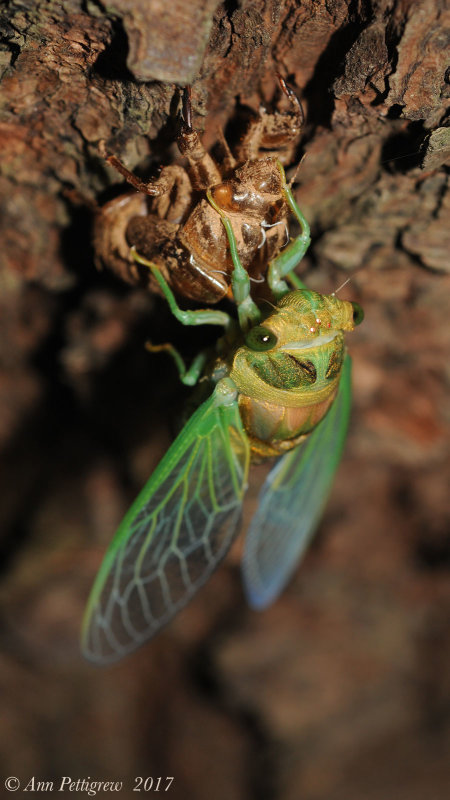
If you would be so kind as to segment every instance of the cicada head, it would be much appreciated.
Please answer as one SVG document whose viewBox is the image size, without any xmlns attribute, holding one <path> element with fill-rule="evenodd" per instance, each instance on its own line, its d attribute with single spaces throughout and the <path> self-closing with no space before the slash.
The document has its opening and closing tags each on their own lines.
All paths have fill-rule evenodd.
<svg viewBox="0 0 450 800">
<path fill-rule="evenodd" d="M 276 312 L 270 316 L 271 322 L 278 330 L 278 338 L 288 339 L 292 336 L 298 338 L 299 327 L 305 339 L 318 339 L 329 331 L 350 331 L 362 322 L 364 315 L 362 308 L 356 303 L 338 299 L 335 295 L 324 295 L 306 289 L 289 292 L 278 302 Z"/>
<path fill-rule="evenodd" d="M 305 407 L 321 403 L 334 397 L 339 380 L 344 357 L 344 331 L 350 331 L 363 320 L 364 313 L 358 304 L 340 300 L 333 295 L 324 295 L 308 290 L 297 290 L 288 293 L 279 301 L 275 310 L 259 325 L 252 328 L 246 336 L 245 343 L 235 354 L 230 374 L 240 393 L 248 397 L 286 407 Z"/>
<path fill-rule="evenodd" d="M 268 225 L 279 220 L 286 209 L 286 205 L 283 195 L 283 180 L 276 159 L 267 157 L 247 162 L 235 171 L 235 177 L 211 188 L 210 193 L 213 200 L 220 209 L 229 216 L 238 215 L 247 220 L 257 220 L 259 229 L 261 223 Z"/>
</svg>

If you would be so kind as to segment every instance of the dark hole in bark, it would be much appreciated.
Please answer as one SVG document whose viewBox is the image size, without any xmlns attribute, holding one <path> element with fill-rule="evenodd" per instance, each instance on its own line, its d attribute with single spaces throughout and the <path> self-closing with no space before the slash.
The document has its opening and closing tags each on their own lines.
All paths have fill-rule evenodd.
<svg viewBox="0 0 450 800">
<path fill-rule="evenodd" d="M 129 48 L 127 35 L 120 20 L 117 19 L 112 22 L 112 36 L 110 44 L 98 57 L 93 67 L 93 71 L 101 77 L 106 79 L 117 80 L 135 80 L 127 65 L 126 61 L 128 54 Z"/>
</svg>

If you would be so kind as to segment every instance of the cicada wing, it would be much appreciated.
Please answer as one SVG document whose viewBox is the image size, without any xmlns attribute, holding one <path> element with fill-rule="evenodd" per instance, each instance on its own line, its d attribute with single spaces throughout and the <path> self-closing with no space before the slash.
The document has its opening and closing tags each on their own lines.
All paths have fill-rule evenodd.
<svg viewBox="0 0 450 800">
<path fill-rule="evenodd" d="M 132 651 L 151 637 L 183 607 L 208 578 L 225 555 L 237 531 L 248 473 L 249 447 L 235 398 L 225 404 L 220 397 L 219 384 L 214 394 L 196 411 L 164 457 L 123 520 L 106 554 L 94 584 L 85 614 L 82 636 L 82 649 L 87 658 L 101 664 L 112 662 Z"/>
<path fill-rule="evenodd" d="M 243 580 L 248 602 L 253 608 L 261 609 L 266 607 L 277 598 L 291 576 L 313 535 L 328 497 L 342 453 L 347 431 L 351 404 L 351 358 L 346 354 L 339 388 L 336 399 L 325 417 L 314 430 L 298 447 L 281 457 L 269 474 L 260 493 L 259 505 L 246 536 L 243 563 Z"/>
</svg>

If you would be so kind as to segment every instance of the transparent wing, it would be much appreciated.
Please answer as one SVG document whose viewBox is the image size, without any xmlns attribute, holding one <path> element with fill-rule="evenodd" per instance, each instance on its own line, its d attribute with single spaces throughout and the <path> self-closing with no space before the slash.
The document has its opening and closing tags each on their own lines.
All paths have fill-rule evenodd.
<svg viewBox="0 0 450 800">
<path fill-rule="evenodd" d="M 242 569 L 244 585 L 249 604 L 254 608 L 263 609 L 275 600 L 290 578 L 314 533 L 327 500 L 342 453 L 348 425 L 351 401 L 351 358 L 346 354 L 337 397 L 324 419 L 300 446 L 281 457 L 269 474 L 261 490 L 259 505 L 246 536 Z"/>
<path fill-rule="evenodd" d="M 226 553 L 237 530 L 248 473 L 249 448 L 235 399 L 223 404 L 218 384 L 214 393 L 195 413 L 164 457 L 122 522 L 106 554 L 94 584 L 85 614 L 82 636 L 82 649 L 87 658 L 101 664 L 117 660 L 150 638 L 181 609 L 208 578 Z"/>
</svg>

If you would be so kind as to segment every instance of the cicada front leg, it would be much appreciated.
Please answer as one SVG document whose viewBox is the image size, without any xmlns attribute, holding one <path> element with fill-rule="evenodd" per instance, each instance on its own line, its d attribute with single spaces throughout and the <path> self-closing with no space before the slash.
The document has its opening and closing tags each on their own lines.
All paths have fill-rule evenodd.
<svg viewBox="0 0 450 800">
<path fill-rule="evenodd" d="M 190 175 L 193 186 L 198 190 L 204 190 L 216 184 L 220 183 L 222 179 L 221 172 L 214 160 L 205 148 L 198 133 L 192 125 L 191 88 L 186 86 L 182 95 L 182 112 L 183 122 L 180 133 L 177 139 L 178 148 L 181 154 L 185 156 L 188 160 L 190 168 Z"/>
<path fill-rule="evenodd" d="M 112 167 L 132 186 L 139 192 L 155 199 L 156 204 L 154 208 L 160 219 L 166 219 L 175 221 L 184 217 L 191 204 L 192 187 L 189 177 L 181 165 L 170 165 L 163 167 L 158 177 L 148 181 L 143 181 L 123 164 L 121 160 L 116 156 L 107 152 L 104 142 L 102 140 L 99 144 L 99 151 L 108 164 Z"/>
<path fill-rule="evenodd" d="M 269 263 L 267 280 L 275 298 L 279 299 L 290 290 L 284 279 L 286 276 L 295 287 L 301 289 L 306 287 L 293 271 L 306 253 L 311 241 L 309 225 L 296 202 L 290 187 L 287 183 L 283 167 L 279 161 L 278 165 L 282 178 L 284 196 L 289 207 L 300 224 L 301 232 L 281 253 Z"/>
<path fill-rule="evenodd" d="M 131 248 L 132 256 L 136 262 L 149 268 L 167 301 L 172 312 L 178 321 L 185 325 L 194 326 L 207 324 L 223 326 L 230 334 L 235 322 L 224 312 L 212 309 L 182 310 L 178 305 L 171 289 L 161 272 L 158 266 L 139 255 L 134 248 Z M 172 358 L 177 368 L 180 379 L 185 385 L 194 386 L 198 381 L 211 354 L 210 349 L 201 351 L 194 359 L 190 366 L 186 367 L 182 357 L 173 345 L 168 342 L 157 346 L 147 342 L 146 347 L 150 352 L 167 352 Z"/>
<path fill-rule="evenodd" d="M 186 366 L 178 350 L 171 343 L 166 343 L 158 345 L 154 345 L 150 342 L 146 342 L 146 347 L 147 351 L 155 353 L 160 352 L 167 352 L 173 360 L 177 369 L 181 382 L 188 386 L 195 386 L 203 372 L 205 366 L 211 355 L 211 350 L 203 350 L 196 356 L 189 367 Z"/>
<path fill-rule="evenodd" d="M 185 310 L 180 308 L 172 291 L 157 265 L 141 256 L 134 248 L 131 248 L 132 257 L 138 263 L 149 268 L 158 284 L 167 301 L 172 312 L 176 319 L 184 325 L 193 326 L 209 324 L 210 325 L 218 325 L 228 328 L 232 323 L 231 317 L 225 312 L 213 309 Z"/>
<path fill-rule="evenodd" d="M 236 149 L 236 157 L 241 163 L 261 158 L 261 153 L 278 158 L 284 165 L 292 162 L 304 122 L 304 115 L 301 103 L 293 90 L 286 82 L 282 76 L 278 74 L 279 90 L 282 95 L 273 101 L 268 109 L 261 105 L 258 114 L 253 115 Z"/>
<path fill-rule="evenodd" d="M 252 299 L 250 293 L 250 278 L 239 257 L 238 247 L 232 225 L 230 220 L 214 200 L 209 189 L 207 195 L 208 201 L 220 216 L 226 231 L 230 248 L 230 252 L 234 268 L 231 277 L 231 286 L 234 300 L 237 307 L 240 328 L 245 332 L 252 326 L 256 324 L 260 321 L 261 315 L 257 306 Z"/>
</svg>

